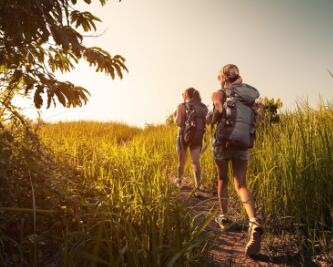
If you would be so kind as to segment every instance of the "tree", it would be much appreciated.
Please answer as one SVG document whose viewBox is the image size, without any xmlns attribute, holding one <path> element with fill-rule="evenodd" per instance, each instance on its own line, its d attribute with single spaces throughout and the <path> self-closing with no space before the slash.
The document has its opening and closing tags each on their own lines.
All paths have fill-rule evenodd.
<svg viewBox="0 0 333 267">
<path fill-rule="evenodd" d="M 166 118 L 165 123 L 168 127 L 169 126 L 175 125 L 174 118 L 174 113 L 169 114 Z"/>
<path fill-rule="evenodd" d="M 265 98 L 260 98 L 256 103 L 256 109 L 258 113 L 259 116 L 259 120 L 262 121 L 270 123 L 276 123 L 280 121 L 279 113 L 278 115 L 279 110 L 283 105 L 282 101 L 279 99 L 270 98 L 264 97 Z"/>
<path fill-rule="evenodd" d="M 6 111 L 19 116 L 15 108 L 12 104 L 12 100 L 15 95 L 33 96 L 34 105 L 38 109 L 45 104 L 48 109 L 53 102 L 54 106 L 58 102 L 65 107 L 74 107 L 81 106 L 87 102 L 89 93 L 87 89 L 73 84 L 69 81 L 60 81 L 53 74 L 57 69 L 63 73 L 73 70 L 80 59 L 86 60 L 90 66 L 94 66 L 97 72 L 103 72 L 113 79 L 123 77 L 123 72 L 127 70 L 124 57 L 118 55 L 112 56 L 106 51 L 98 47 L 86 47 L 83 43 L 85 36 L 77 30 L 85 32 L 96 31 L 96 22 L 101 20 L 89 12 L 75 9 L 77 0 L 0 0 L 0 118 Z M 108 0 L 99 0 L 101 5 L 105 5 Z M 83 0 L 90 5 L 92 0 Z"/>
</svg>

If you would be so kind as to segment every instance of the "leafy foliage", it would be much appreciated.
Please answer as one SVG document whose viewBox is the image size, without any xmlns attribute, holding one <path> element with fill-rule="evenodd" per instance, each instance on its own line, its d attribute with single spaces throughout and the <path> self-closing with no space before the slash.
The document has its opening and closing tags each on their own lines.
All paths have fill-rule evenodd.
<svg viewBox="0 0 333 267">
<path fill-rule="evenodd" d="M 260 120 L 266 123 L 276 123 L 280 121 L 279 113 L 279 109 L 284 105 L 280 99 L 269 98 L 265 97 L 264 98 L 260 98 L 258 102 L 256 104 L 256 108 L 259 114 Z"/>
<path fill-rule="evenodd" d="M 44 234 L 49 226 L 54 229 L 60 229 L 66 215 L 61 207 L 70 200 L 69 195 L 63 184 L 68 182 L 66 179 L 70 177 L 73 183 L 75 180 L 73 169 L 69 165 L 62 169 L 61 166 L 55 166 L 50 154 L 40 142 L 38 137 L 31 131 L 27 130 L 19 125 L 9 125 L 13 127 L 8 126 L 0 128 L 0 191 L 1 195 L 0 200 L 0 210 L 1 216 L 5 216 L 7 220 L 1 220 L 0 225 L 0 240 L 6 245 L 1 247 L 0 252 L 0 258 L 1 266 L 36 266 L 35 263 L 39 261 L 35 253 L 40 245 L 42 251 L 49 257 L 53 254 L 45 247 L 54 248 L 55 240 L 49 242 L 44 240 Z M 24 255 L 27 253 L 33 255 L 31 263 Z M 36 217 L 32 214 L 37 213 Z"/>
<path fill-rule="evenodd" d="M 168 115 L 165 120 L 165 124 L 168 126 L 170 126 L 175 125 L 174 118 L 174 113 L 172 113 Z"/>
<path fill-rule="evenodd" d="M 11 103 L 13 97 L 18 94 L 25 96 L 33 95 L 33 100 L 36 108 L 41 108 L 45 103 L 48 109 L 53 102 L 54 106 L 58 102 L 65 107 L 76 107 L 86 103 L 89 95 L 87 90 L 68 81 L 60 81 L 53 75 L 54 71 L 68 72 L 74 69 L 75 65 L 81 59 L 85 60 L 98 71 L 110 75 L 113 80 L 117 77 L 123 78 L 123 72 L 128 70 L 124 64 L 125 60 L 120 54 L 112 56 L 106 51 L 98 47 L 86 47 L 83 43 L 85 36 L 77 30 L 85 32 L 96 31 L 96 22 L 101 22 L 99 18 L 87 11 L 83 12 L 72 7 L 78 2 L 74 0 L 53 0 L 31 0 L 27 1 L 13 0 L 1 0 L 0 5 L 0 92 L 1 96 L 0 101 L 4 109 L 11 111 L 15 109 Z M 106 0 L 99 0 L 102 5 L 106 4 Z M 83 1 L 90 4 L 90 0 Z"/>
</svg>

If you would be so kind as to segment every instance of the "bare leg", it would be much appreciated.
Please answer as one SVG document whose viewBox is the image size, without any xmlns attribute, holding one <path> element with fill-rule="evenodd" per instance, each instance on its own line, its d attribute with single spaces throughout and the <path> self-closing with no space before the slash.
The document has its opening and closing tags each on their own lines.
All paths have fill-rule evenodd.
<svg viewBox="0 0 333 267">
<path fill-rule="evenodd" d="M 199 187 L 200 186 L 201 178 L 200 158 L 201 148 L 199 145 L 198 147 L 192 148 L 190 150 L 191 155 L 191 159 L 193 170 L 195 181 L 195 187 Z"/>
<path fill-rule="evenodd" d="M 215 163 L 218 175 L 218 199 L 222 214 L 227 214 L 228 208 L 228 161 L 224 160 L 219 161 L 217 160 L 216 159 Z"/>
<path fill-rule="evenodd" d="M 177 174 L 179 179 L 182 179 L 183 173 L 184 175 L 184 171 L 186 160 L 186 149 L 179 149 L 177 150 L 178 158 L 178 170 Z"/>
<path fill-rule="evenodd" d="M 247 160 L 233 159 L 232 162 L 233 171 L 234 177 L 234 181 L 235 189 L 242 202 L 248 216 L 250 220 L 251 219 L 255 218 L 256 214 L 255 215 L 254 201 L 252 195 L 247 188 L 246 183 L 247 164 Z"/>
</svg>

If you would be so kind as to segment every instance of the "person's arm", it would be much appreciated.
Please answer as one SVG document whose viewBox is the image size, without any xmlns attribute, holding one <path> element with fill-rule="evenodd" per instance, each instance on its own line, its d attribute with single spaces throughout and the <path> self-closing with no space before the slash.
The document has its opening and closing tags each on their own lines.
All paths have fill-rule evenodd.
<svg viewBox="0 0 333 267">
<path fill-rule="evenodd" d="M 179 127 L 183 126 L 183 125 L 185 122 L 185 112 L 186 114 L 185 106 L 183 104 L 179 104 L 181 105 L 178 105 L 177 109 L 174 114 L 174 121 Z"/>
<path fill-rule="evenodd" d="M 212 93 L 212 100 L 214 105 L 214 109 L 211 120 L 211 124 L 215 124 L 220 118 L 220 117 L 222 114 L 224 97 L 222 93 L 219 91 Z"/>
<path fill-rule="evenodd" d="M 222 113 L 223 105 L 223 101 L 224 101 L 223 97 L 224 97 L 222 93 L 219 91 L 212 93 L 212 101 L 214 105 L 215 109 L 215 111 L 220 112 L 218 113 Z"/>
</svg>

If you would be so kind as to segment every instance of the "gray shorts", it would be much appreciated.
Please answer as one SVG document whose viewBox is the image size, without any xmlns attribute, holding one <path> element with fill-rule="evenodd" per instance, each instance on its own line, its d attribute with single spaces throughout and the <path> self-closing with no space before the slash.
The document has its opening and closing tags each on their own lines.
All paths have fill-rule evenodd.
<svg viewBox="0 0 333 267">
<path fill-rule="evenodd" d="M 249 151 L 248 149 L 230 148 L 226 148 L 222 146 L 213 146 L 213 153 L 214 159 L 219 161 L 226 160 L 236 159 L 247 160 L 249 159 Z"/>
</svg>

